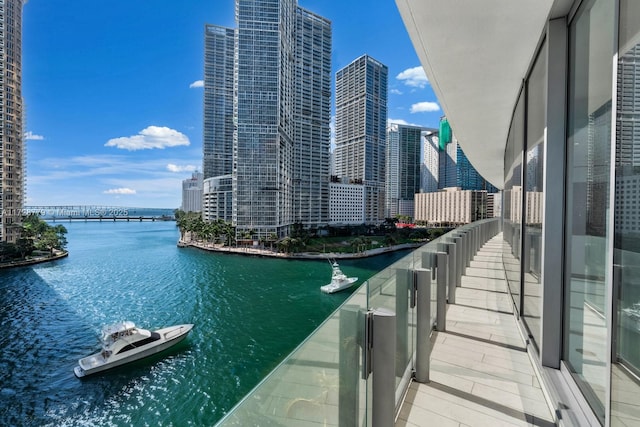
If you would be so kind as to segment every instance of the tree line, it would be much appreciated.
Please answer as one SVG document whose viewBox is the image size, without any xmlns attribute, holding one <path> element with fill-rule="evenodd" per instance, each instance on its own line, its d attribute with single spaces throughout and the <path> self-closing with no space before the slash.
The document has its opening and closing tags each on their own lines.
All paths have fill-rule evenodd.
<svg viewBox="0 0 640 427">
<path fill-rule="evenodd" d="M 7 242 L 0 242 L 0 262 L 19 259 L 23 260 L 32 255 L 36 250 L 48 252 L 52 256 L 55 250 L 65 250 L 67 243 L 66 235 L 68 230 L 63 226 L 59 224 L 54 226 L 48 224 L 35 213 L 32 213 L 22 218 L 20 226 L 20 236 L 15 243 Z"/>
</svg>

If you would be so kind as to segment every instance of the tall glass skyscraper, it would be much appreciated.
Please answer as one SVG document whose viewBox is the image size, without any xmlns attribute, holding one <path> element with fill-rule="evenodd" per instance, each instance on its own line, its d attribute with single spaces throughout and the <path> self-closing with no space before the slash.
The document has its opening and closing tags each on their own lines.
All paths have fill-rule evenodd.
<svg viewBox="0 0 640 427">
<path fill-rule="evenodd" d="M 203 174 L 205 179 L 232 173 L 234 119 L 233 121 L 234 103 L 234 58 L 235 30 L 207 24 L 205 28 L 204 83 L 203 159 Z"/>
<path fill-rule="evenodd" d="M 423 128 L 414 126 L 392 123 L 388 126 L 387 135 L 386 164 L 385 217 L 394 217 L 398 215 L 405 215 L 413 217 L 414 209 L 414 195 L 420 192 L 421 184 L 421 143 Z"/>
<path fill-rule="evenodd" d="M 385 188 L 385 163 L 387 112 L 388 67 L 367 55 L 363 55 L 336 73 L 336 136 L 335 169 L 338 176 L 365 185 L 365 222 L 376 223 L 384 220 Z"/>
<path fill-rule="evenodd" d="M 250 233 L 254 239 L 287 236 L 290 225 L 297 221 L 309 226 L 328 223 L 328 203 L 329 161 L 331 22 L 299 7 L 295 0 L 236 0 L 236 31 L 208 25 L 205 38 L 214 39 L 205 50 L 205 75 L 205 101 L 204 178 L 232 173 L 233 211 L 232 220 L 238 234 Z M 233 51 L 229 42 L 233 39 Z"/>
<path fill-rule="evenodd" d="M 23 0 L 0 0 L 0 58 L 0 68 L 2 75 L 0 82 L 0 229 L 0 242 L 15 242 L 20 234 L 19 226 L 21 219 L 24 196 L 24 164 L 23 101 L 21 88 L 22 72 L 21 52 L 22 48 L 22 16 Z"/>
<path fill-rule="evenodd" d="M 302 8 L 298 8 L 296 23 L 296 57 L 293 95 L 295 132 L 294 137 L 294 173 L 293 177 L 294 189 L 294 222 L 310 227 L 326 223 L 330 221 L 329 202 L 330 150 L 331 91 L 331 61 L 332 43 L 331 22 Z"/>
</svg>

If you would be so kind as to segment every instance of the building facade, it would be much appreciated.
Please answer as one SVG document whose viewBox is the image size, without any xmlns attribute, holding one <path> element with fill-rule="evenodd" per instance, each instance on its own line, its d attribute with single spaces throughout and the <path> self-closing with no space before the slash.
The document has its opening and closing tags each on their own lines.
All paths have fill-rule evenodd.
<svg viewBox="0 0 640 427">
<path fill-rule="evenodd" d="M 391 218 L 400 215 L 413 217 L 413 205 L 414 195 L 420 192 L 421 186 L 421 145 L 423 129 L 420 127 L 391 123 L 387 129 L 386 165 L 385 170 L 385 218 Z"/>
<path fill-rule="evenodd" d="M 203 181 L 202 200 L 202 215 L 204 220 L 212 222 L 218 220 L 222 220 L 226 222 L 232 222 L 233 214 L 233 206 L 232 175 L 229 174 L 206 179 Z"/>
<path fill-rule="evenodd" d="M 205 96 L 205 129 L 204 158 L 205 178 L 232 175 L 232 222 L 238 234 L 251 233 L 253 240 L 274 235 L 282 237 L 287 235 L 292 224 L 298 221 L 306 225 L 321 225 L 329 220 L 329 170 L 331 71 L 331 22 L 300 7 L 295 0 L 267 0 L 256 3 L 248 0 L 236 0 L 236 30 L 207 25 L 205 33 Z"/>
<path fill-rule="evenodd" d="M 431 129 L 423 132 L 423 148 L 422 152 L 423 162 L 421 166 L 421 192 L 434 192 L 438 190 L 439 158 L 439 135 L 437 129 Z"/>
<path fill-rule="evenodd" d="M 336 131 L 335 172 L 337 176 L 365 185 L 365 221 L 369 223 L 378 223 L 384 221 L 385 193 L 385 165 L 387 110 L 388 69 L 387 66 L 367 55 L 363 55 L 336 73 Z"/>
<path fill-rule="evenodd" d="M 640 43 L 640 2 L 633 0 L 610 0 L 488 1 L 478 5 L 424 0 L 396 0 L 429 80 L 438 82 L 435 95 L 448 101 L 442 104 L 466 154 L 480 173 L 503 190 L 503 253 L 508 289 L 532 360 L 536 363 L 545 390 L 560 425 L 601 426 L 614 427 L 640 425 L 640 294 L 640 237 L 637 233 L 637 201 L 640 197 L 637 163 L 640 141 L 640 76 L 638 58 Z M 447 48 L 441 44 L 444 31 L 449 45 L 456 45 L 457 55 L 444 55 Z M 481 142 L 471 138 L 478 133 L 484 135 Z M 483 21 L 482 29 L 470 24 Z M 485 29 L 499 27 L 499 34 Z"/>
<path fill-rule="evenodd" d="M 20 228 L 25 192 L 24 136 L 23 121 L 22 74 L 22 18 L 23 0 L 0 0 L 0 70 L 2 74 L 0 81 L 0 242 L 15 242 L 20 236 Z"/>
<path fill-rule="evenodd" d="M 186 212 L 202 212 L 203 179 L 203 173 L 198 172 L 194 172 L 191 178 L 182 181 L 182 202 L 181 209 Z"/>
<path fill-rule="evenodd" d="M 330 219 L 330 225 L 359 225 L 365 223 L 365 190 L 363 184 L 351 184 L 332 182 L 330 185 L 330 204 L 331 208 Z"/>
<path fill-rule="evenodd" d="M 440 227 L 444 226 L 449 227 L 453 227 L 470 223 L 478 220 L 487 218 L 487 191 L 464 190 L 457 188 L 447 188 L 436 192 L 426 193 L 420 193 L 415 195 L 415 214 L 414 219 L 417 224 L 423 225 Z"/>
<path fill-rule="evenodd" d="M 293 193 L 294 197 L 293 213 L 294 221 L 306 227 L 312 227 L 325 224 L 329 221 L 329 202 L 330 160 L 331 82 L 331 63 L 332 39 L 331 22 L 299 6 L 296 17 L 296 57 L 294 95 L 294 117 L 295 121 Z"/>
<path fill-rule="evenodd" d="M 205 50 L 204 59 L 203 137 L 203 169 L 204 179 L 230 174 L 233 170 L 234 104 L 234 58 L 235 30 L 206 23 L 205 30 L 204 46 Z"/>
</svg>

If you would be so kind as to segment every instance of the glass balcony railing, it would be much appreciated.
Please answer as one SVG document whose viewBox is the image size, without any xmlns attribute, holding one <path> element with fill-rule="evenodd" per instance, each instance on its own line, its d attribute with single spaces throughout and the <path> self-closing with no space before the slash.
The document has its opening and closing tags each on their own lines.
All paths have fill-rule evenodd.
<svg viewBox="0 0 640 427">
<path fill-rule="evenodd" d="M 376 328 L 375 312 L 395 315 L 391 333 L 383 339 L 395 347 L 390 349 L 391 360 L 387 369 L 393 368 L 395 380 L 383 386 L 383 392 L 393 400 L 393 417 L 397 412 L 415 369 L 419 350 L 417 331 L 419 320 L 425 318 L 418 313 L 420 305 L 416 305 L 416 270 L 422 270 L 420 289 L 426 289 L 428 304 L 427 332 L 433 328 L 438 318 L 438 297 L 444 308 L 448 286 L 438 286 L 438 279 L 444 276 L 449 283 L 460 273 L 455 267 L 465 264 L 463 253 L 473 254 L 489 238 L 498 233 L 500 225 L 498 218 L 480 221 L 460 227 L 424 245 L 377 274 L 362 285 L 324 322 L 219 422 L 217 426 L 334 426 L 343 425 L 374 426 L 374 400 L 379 399 L 375 406 L 380 406 L 380 398 L 372 380 L 377 372 L 369 374 L 372 360 L 371 351 L 386 343 L 376 342 L 371 346 L 372 328 Z M 461 261 L 455 261 L 452 253 L 447 254 L 446 262 L 453 263 L 448 276 L 437 275 L 436 254 L 451 250 L 452 245 Z M 384 356 L 378 355 L 377 364 Z M 428 341 L 428 337 L 424 336 L 419 339 Z M 374 311 L 373 322 L 369 315 Z"/>
</svg>

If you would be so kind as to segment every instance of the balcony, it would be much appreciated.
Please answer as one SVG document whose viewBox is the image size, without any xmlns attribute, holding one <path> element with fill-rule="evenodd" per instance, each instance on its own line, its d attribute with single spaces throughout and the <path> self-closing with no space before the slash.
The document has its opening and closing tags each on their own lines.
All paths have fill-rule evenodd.
<svg viewBox="0 0 640 427">
<path fill-rule="evenodd" d="M 425 245 L 376 275 L 364 284 L 329 318 L 227 415 L 219 422 L 219 426 L 269 425 L 290 426 L 444 426 L 479 425 L 550 426 L 555 424 L 514 315 L 502 261 L 503 243 L 499 219 L 488 219 L 463 226 Z"/>
</svg>

